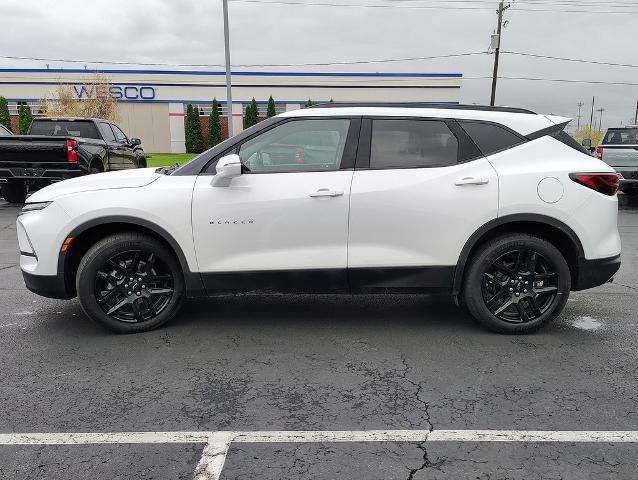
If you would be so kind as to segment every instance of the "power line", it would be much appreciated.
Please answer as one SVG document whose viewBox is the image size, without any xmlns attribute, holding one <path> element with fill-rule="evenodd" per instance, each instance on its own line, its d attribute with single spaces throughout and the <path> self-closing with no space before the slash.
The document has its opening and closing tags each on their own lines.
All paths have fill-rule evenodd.
<svg viewBox="0 0 638 480">
<path fill-rule="evenodd" d="M 411 57 L 384 59 L 380 59 L 349 61 L 323 62 L 315 63 L 283 63 L 261 64 L 237 64 L 232 66 L 237 68 L 254 67 L 284 67 L 307 66 L 327 66 L 350 65 L 401 62 L 451 58 L 481 55 L 488 55 L 487 51 L 459 53 L 441 55 Z M 97 60 L 87 60 L 57 59 L 38 57 L 16 56 L 10 56 L 0 55 L 4 59 L 55 62 L 62 62 L 86 64 L 99 64 L 116 65 L 139 66 L 160 66 L 183 67 L 223 67 L 223 64 L 184 64 L 144 62 L 111 61 Z"/>
<path fill-rule="evenodd" d="M 410 5 L 388 4 L 369 4 L 316 2 L 310 3 L 288 0 L 228 0 L 234 3 L 244 3 L 274 5 L 289 5 L 319 7 L 342 7 L 351 8 L 404 9 L 467 10 L 493 10 L 488 6 L 457 6 L 435 5 Z M 573 13 L 617 14 L 629 14 L 634 13 L 638 14 L 638 10 L 619 10 L 615 11 L 575 9 L 548 9 L 519 7 L 517 6 L 513 9 L 517 11 L 534 12 Z M 631 8 L 634 6 L 628 6 L 625 8 Z M 546 5 L 555 5 L 549 3 Z"/>
<path fill-rule="evenodd" d="M 484 55 L 491 54 L 486 51 L 458 53 L 440 55 L 394 58 L 344 61 L 295 63 L 283 63 L 239 64 L 232 66 L 237 68 L 254 67 L 284 67 L 307 66 L 329 66 L 386 63 L 416 61 Z M 0 55 L 0 59 L 69 63 L 138 66 L 159 66 L 182 67 L 224 67 L 224 64 L 198 64 L 176 63 L 97 60 L 81 60 L 56 58 L 4 55 Z M 563 57 L 523 52 L 501 50 L 502 54 L 572 62 L 608 66 L 638 68 L 638 64 L 631 64 Z"/>
<path fill-rule="evenodd" d="M 528 81 L 545 81 L 550 82 L 573 83 L 593 84 L 627 86 L 638 86 L 638 83 L 628 82 L 602 81 L 574 79 L 558 79 L 534 77 L 519 77 L 499 76 L 499 79 Z M 479 80 L 492 79 L 492 76 L 482 76 L 478 77 L 463 77 L 463 80 Z"/>
<path fill-rule="evenodd" d="M 579 59 L 564 57 L 560 57 L 545 55 L 529 53 L 509 51 L 502 51 L 501 53 L 520 56 L 524 56 L 538 58 L 556 60 L 599 65 L 612 66 L 635 68 L 638 68 L 638 65 L 634 64 L 628 64 L 608 62 L 600 61 Z"/>
</svg>

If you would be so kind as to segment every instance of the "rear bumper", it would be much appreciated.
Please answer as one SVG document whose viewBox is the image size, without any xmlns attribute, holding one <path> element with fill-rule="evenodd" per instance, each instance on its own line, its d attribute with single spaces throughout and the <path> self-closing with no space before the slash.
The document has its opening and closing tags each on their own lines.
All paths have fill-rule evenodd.
<svg viewBox="0 0 638 480">
<path fill-rule="evenodd" d="M 60 169 L 39 167 L 37 166 L 28 168 L 18 167 L 14 168 L 0 167 L 0 182 L 15 181 L 25 181 L 38 180 L 59 181 L 77 177 L 87 174 L 79 167 L 76 169 Z"/>
<path fill-rule="evenodd" d="M 67 292 L 65 286 L 64 276 L 59 274 L 57 275 L 36 275 L 22 271 L 24 281 L 27 288 L 34 293 L 45 297 L 59 299 L 68 299 L 72 298 Z"/>
<path fill-rule="evenodd" d="M 589 260 L 582 258 L 579 259 L 577 277 L 574 285 L 572 285 L 572 290 L 577 291 L 592 288 L 607 283 L 612 280 L 614 276 L 620 268 L 621 262 L 620 255 L 601 259 Z"/>
</svg>

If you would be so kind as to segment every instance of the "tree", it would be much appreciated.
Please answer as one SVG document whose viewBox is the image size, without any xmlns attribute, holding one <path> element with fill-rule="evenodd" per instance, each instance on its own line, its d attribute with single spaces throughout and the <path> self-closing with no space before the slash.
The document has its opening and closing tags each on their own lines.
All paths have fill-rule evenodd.
<svg viewBox="0 0 638 480">
<path fill-rule="evenodd" d="M 305 105 L 306 108 L 309 108 L 313 106 L 313 101 L 309 98 Z"/>
<path fill-rule="evenodd" d="M 185 141 L 186 151 L 189 153 L 200 153 L 203 149 L 203 141 L 199 116 L 199 108 L 188 103 L 185 127 Z"/>
<path fill-rule="evenodd" d="M 6 98 L 0 95 L 0 124 L 4 126 L 11 131 L 12 130 L 11 125 L 11 120 L 8 108 L 8 104 Z"/>
<path fill-rule="evenodd" d="M 110 93 L 111 82 L 109 78 L 101 74 L 95 74 L 85 80 L 86 90 L 82 99 L 78 98 L 73 86 L 69 85 L 58 85 L 51 98 L 47 99 L 41 101 L 43 111 L 47 116 L 58 117 L 87 117 L 107 119 L 117 123 L 119 119 L 116 99 Z"/>
<path fill-rule="evenodd" d="M 257 104 L 254 98 L 252 100 L 246 108 L 244 119 L 244 128 L 246 129 L 250 127 L 259 123 L 258 113 L 258 109 Z"/>
<path fill-rule="evenodd" d="M 250 126 L 256 125 L 259 121 L 259 116 L 257 103 L 255 99 L 256 98 L 253 98 L 250 105 L 251 107 L 250 111 L 251 115 Z"/>
<path fill-rule="evenodd" d="M 222 142 L 222 133 L 220 117 L 219 112 L 219 105 L 215 97 L 213 100 L 210 116 L 209 114 L 208 131 L 208 147 L 211 148 L 216 145 Z"/>
<path fill-rule="evenodd" d="M 603 136 L 603 132 L 599 130 L 592 131 L 589 125 L 585 125 L 580 127 L 580 129 L 576 130 L 574 134 L 574 137 L 581 145 L 584 139 L 591 139 L 592 146 L 597 146 L 601 141 Z"/>
<path fill-rule="evenodd" d="M 250 103 L 246 106 L 243 118 L 243 128 L 245 129 L 249 128 L 249 124 L 251 117 L 251 112 L 250 114 L 251 109 L 251 105 Z"/>
<path fill-rule="evenodd" d="M 29 106 L 25 104 L 21 104 L 19 108 L 18 129 L 20 135 L 25 135 L 28 131 L 28 130 L 33 118 L 31 110 Z"/>
<path fill-rule="evenodd" d="M 275 102 L 272 96 L 270 96 L 268 102 L 266 117 L 268 118 L 272 117 L 276 115 L 276 111 Z"/>
</svg>

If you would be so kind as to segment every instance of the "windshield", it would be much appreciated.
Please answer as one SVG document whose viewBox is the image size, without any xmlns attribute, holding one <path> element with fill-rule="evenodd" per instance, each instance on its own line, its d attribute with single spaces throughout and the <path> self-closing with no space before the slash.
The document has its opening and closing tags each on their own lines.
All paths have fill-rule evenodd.
<svg viewBox="0 0 638 480">
<path fill-rule="evenodd" d="M 78 137 L 96 139 L 102 139 L 95 125 L 92 121 L 73 120 L 37 120 L 32 123 L 30 131 L 31 135 L 57 136 L 68 137 Z"/>
<path fill-rule="evenodd" d="M 638 128 L 614 128 L 608 130 L 606 134 L 603 142 L 604 144 L 619 145 L 633 145 L 638 144 Z"/>
<path fill-rule="evenodd" d="M 12 133 L 4 127 L 5 126 L 0 125 L 0 136 L 7 136 L 12 135 Z"/>
</svg>

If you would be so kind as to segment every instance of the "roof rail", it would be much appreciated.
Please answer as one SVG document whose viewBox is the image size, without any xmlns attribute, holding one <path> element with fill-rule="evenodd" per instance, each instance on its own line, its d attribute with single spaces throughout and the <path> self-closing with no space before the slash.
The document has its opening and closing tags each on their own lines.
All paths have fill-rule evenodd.
<svg viewBox="0 0 638 480">
<path fill-rule="evenodd" d="M 320 103 L 312 105 L 310 108 L 327 108 L 360 107 L 383 107 L 406 108 L 434 108 L 439 109 L 462 110 L 489 111 L 512 113 L 535 114 L 537 113 L 523 108 L 496 106 L 474 105 L 422 102 L 330 102 L 328 103 Z"/>
</svg>

